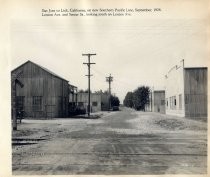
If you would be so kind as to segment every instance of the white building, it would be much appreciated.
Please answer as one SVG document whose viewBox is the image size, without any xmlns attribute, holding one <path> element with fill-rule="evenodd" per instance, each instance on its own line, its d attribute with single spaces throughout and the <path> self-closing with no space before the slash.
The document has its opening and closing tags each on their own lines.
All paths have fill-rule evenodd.
<svg viewBox="0 0 210 177">
<path fill-rule="evenodd" d="M 175 115 L 182 117 L 207 117 L 207 67 L 185 68 L 182 66 L 175 66 L 170 70 L 166 76 L 166 93 L 165 91 L 166 97 L 166 114 Z"/>
</svg>

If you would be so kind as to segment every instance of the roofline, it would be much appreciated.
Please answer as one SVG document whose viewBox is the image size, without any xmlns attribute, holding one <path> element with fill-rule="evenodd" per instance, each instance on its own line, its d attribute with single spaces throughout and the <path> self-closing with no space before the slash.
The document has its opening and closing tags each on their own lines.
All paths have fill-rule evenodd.
<svg viewBox="0 0 210 177">
<path fill-rule="evenodd" d="M 78 87 L 71 84 L 68 85 L 71 86 L 75 88 L 79 88 Z"/>
<path fill-rule="evenodd" d="M 165 90 L 155 90 L 152 92 L 165 92 Z"/>
<path fill-rule="evenodd" d="M 208 69 L 208 67 L 186 67 L 183 69 Z"/>
<path fill-rule="evenodd" d="M 167 79 L 172 70 L 176 69 L 176 70 L 182 67 L 180 66 L 175 65 L 174 67 L 169 70 L 169 71 L 165 76 L 166 80 Z M 186 70 L 191 69 L 207 69 L 208 71 L 208 67 L 185 67 L 182 69 Z"/>
<path fill-rule="evenodd" d="M 91 94 L 98 95 L 107 94 L 105 93 L 97 93 L 93 92 L 95 93 L 89 93 Z M 88 92 L 78 92 L 78 94 L 88 94 Z"/>
<path fill-rule="evenodd" d="M 65 81 L 69 82 L 69 81 L 55 74 L 52 74 L 54 73 L 49 70 L 49 72 L 47 68 L 46 69 L 42 66 L 40 66 L 40 65 L 33 62 L 29 60 L 27 61 L 19 66 L 12 70 L 11 72 L 15 72 L 14 71 L 28 63 L 31 63 L 37 66 L 46 72 L 54 76 L 55 77 L 56 77 Z"/>
<path fill-rule="evenodd" d="M 24 65 L 32 61 L 29 60 L 25 62 L 19 66 L 13 69 L 11 72 L 13 72 Z"/>
</svg>

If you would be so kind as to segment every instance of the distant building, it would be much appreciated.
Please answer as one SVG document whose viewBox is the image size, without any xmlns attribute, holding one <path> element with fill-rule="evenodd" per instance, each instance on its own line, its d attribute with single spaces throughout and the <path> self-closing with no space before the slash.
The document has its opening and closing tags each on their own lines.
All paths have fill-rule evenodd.
<svg viewBox="0 0 210 177">
<path fill-rule="evenodd" d="M 170 70 L 166 76 L 166 114 L 177 115 L 177 116 L 186 117 L 207 117 L 207 72 L 208 72 L 206 67 L 186 68 L 182 66 L 176 66 Z"/>
<path fill-rule="evenodd" d="M 165 114 L 165 91 L 163 90 L 156 90 L 152 92 L 152 110 L 153 112 L 157 112 Z"/>
<path fill-rule="evenodd" d="M 45 118 L 60 117 L 68 117 L 69 93 L 69 86 L 68 81 L 59 76 L 45 68 L 41 66 L 30 61 L 28 61 L 18 67 L 11 72 L 13 78 L 20 73 L 22 73 L 19 79 L 24 85 L 23 89 L 17 85 L 16 88 L 16 106 L 17 110 L 23 110 L 27 117 Z M 14 100 L 12 96 L 12 103 Z M 11 92 L 14 92 L 13 88 Z"/>
<path fill-rule="evenodd" d="M 145 110 L 148 111 L 157 112 L 165 114 L 165 91 L 163 90 L 153 90 L 155 91 L 151 91 L 149 95 L 149 102 L 146 106 Z"/>
<path fill-rule="evenodd" d="M 91 112 L 103 111 L 107 111 L 109 108 L 109 94 L 103 93 L 91 93 L 90 96 L 90 104 Z M 83 92 L 79 92 L 77 96 L 78 106 L 78 107 L 83 108 L 85 108 L 87 112 L 88 104 L 88 93 Z"/>
</svg>

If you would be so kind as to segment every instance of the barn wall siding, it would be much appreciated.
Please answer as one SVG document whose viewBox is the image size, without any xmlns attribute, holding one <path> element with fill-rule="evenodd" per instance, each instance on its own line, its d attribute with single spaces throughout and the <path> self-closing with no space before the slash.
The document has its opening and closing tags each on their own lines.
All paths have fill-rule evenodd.
<svg viewBox="0 0 210 177">
<path fill-rule="evenodd" d="M 68 81 L 64 80 L 53 75 L 37 65 L 31 62 L 28 62 L 11 72 L 13 73 L 11 74 L 15 75 L 21 71 L 23 72 L 22 76 L 18 79 L 24 84 L 24 88 L 20 88 L 18 85 L 16 91 L 17 89 L 16 95 L 19 96 L 24 96 L 24 110 L 26 113 L 28 117 L 44 117 L 48 118 L 53 117 L 66 117 L 68 114 Z M 33 96 L 41 96 L 42 98 L 42 105 L 41 110 L 34 111 L 36 110 L 33 107 Z"/>
<path fill-rule="evenodd" d="M 109 96 L 108 94 L 100 93 L 91 93 L 90 96 L 90 100 L 91 112 L 103 111 L 107 111 L 109 108 Z M 82 108 L 83 106 L 86 110 L 87 112 L 88 104 L 88 93 L 78 93 L 77 100 L 78 100 L 78 104 L 82 103 L 83 104 Z M 94 103 L 92 102 L 97 102 L 97 106 L 92 104 Z"/>
<path fill-rule="evenodd" d="M 187 117 L 206 117 L 207 115 L 207 68 L 195 69 L 197 70 L 193 69 L 189 68 L 190 69 L 185 69 L 185 113 Z"/>
</svg>

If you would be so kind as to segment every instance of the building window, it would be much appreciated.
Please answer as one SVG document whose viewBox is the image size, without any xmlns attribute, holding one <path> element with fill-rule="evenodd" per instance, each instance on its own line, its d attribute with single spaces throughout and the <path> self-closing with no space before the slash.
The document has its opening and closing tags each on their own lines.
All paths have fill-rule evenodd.
<svg viewBox="0 0 210 177">
<path fill-rule="evenodd" d="M 176 100 L 176 96 L 173 96 L 169 98 L 169 108 L 172 109 L 176 109 L 177 101 Z M 167 105 L 168 107 L 168 103 L 167 101 Z"/>
<path fill-rule="evenodd" d="M 78 106 L 80 107 L 84 106 L 84 103 L 82 102 L 78 102 Z"/>
<path fill-rule="evenodd" d="M 182 109 L 182 96 L 183 95 L 179 94 L 179 109 Z"/>
<path fill-rule="evenodd" d="M 97 102 L 92 102 L 92 106 L 97 106 L 98 105 Z"/>
<path fill-rule="evenodd" d="M 41 111 L 42 109 L 42 96 L 33 96 L 33 110 L 36 111 Z"/>
<path fill-rule="evenodd" d="M 165 105 L 165 100 L 161 100 L 161 105 Z"/>
<path fill-rule="evenodd" d="M 176 109 L 176 96 L 173 96 L 172 99 L 172 108 L 175 109 Z"/>
</svg>

